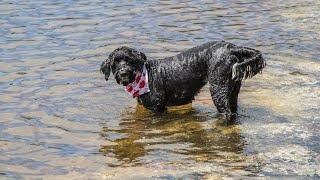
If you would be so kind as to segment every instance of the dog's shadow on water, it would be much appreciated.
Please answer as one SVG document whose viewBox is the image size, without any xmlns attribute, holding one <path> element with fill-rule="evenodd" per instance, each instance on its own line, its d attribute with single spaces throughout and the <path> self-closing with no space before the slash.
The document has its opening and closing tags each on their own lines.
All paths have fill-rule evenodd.
<svg viewBox="0 0 320 180">
<path fill-rule="evenodd" d="M 228 159 L 228 161 L 239 161 L 237 154 L 242 154 L 245 143 L 244 137 L 240 135 L 241 130 L 240 126 L 236 124 L 230 125 L 226 125 L 223 117 L 215 116 L 213 112 L 196 109 L 190 105 L 169 109 L 168 112 L 159 114 L 149 111 L 138 105 L 135 109 L 130 109 L 123 113 L 123 117 L 120 121 L 119 128 L 113 129 L 104 126 L 101 133 L 107 140 L 112 142 L 112 145 L 101 145 L 100 152 L 110 157 L 115 157 L 117 161 L 107 164 L 110 166 L 134 166 L 152 161 L 156 161 L 160 158 L 156 154 L 166 154 L 160 160 L 169 162 L 176 161 L 180 161 L 181 156 L 185 159 L 203 162 L 219 161 Z M 236 155 L 230 160 L 230 153 Z"/>
</svg>

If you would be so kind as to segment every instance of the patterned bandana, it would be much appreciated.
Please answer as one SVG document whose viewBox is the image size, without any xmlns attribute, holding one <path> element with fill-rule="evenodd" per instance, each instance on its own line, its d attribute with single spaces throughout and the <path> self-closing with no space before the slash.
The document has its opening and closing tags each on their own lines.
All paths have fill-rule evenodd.
<svg viewBox="0 0 320 180">
<path fill-rule="evenodd" d="M 130 83 L 125 87 L 125 91 L 126 91 L 134 98 L 138 96 L 142 95 L 149 92 L 150 90 L 148 86 L 148 76 L 147 71 L 145 66 L 144 64 L 142 73 L 137 74 L 134 82 Z"/>
</svg>

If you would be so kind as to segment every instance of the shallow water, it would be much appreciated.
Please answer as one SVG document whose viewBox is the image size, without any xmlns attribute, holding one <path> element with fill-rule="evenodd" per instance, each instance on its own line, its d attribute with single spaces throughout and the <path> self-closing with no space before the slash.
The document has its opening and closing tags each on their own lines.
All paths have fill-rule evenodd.
<svg viewBox="0 0 320 180">
<path fill-rule="evenodd" d="M 320 179 L 320 136 L 319 132 L 320 108 L 320 34 L 320 1 L 277 0 L 264 2 L 256 0 L 248 1 L 150 1 L 146 2 L 106 1 L 95 0 L 87 1 L 0 1 L 0 118 L 0 179 L 151 179 L 224 179 L 272 178 L 291 179 Z M 240 95 L 240 114 L 233 125 L 224 125 L 211 100 L 207 87 L 199 94 L 192 105 L 171 108 L 166 114 L 157 115 L 137 105 L 112 78 L 106 83 L 99 71 L 99 66 L 109 53 L 117 47 L 125 45 L 136 48 L 146 53 L 149 59 L 171 56 L 189 48 L 209 41 L 222 39 L 240 45 L 256 48 L 263 52 L 268 65 L 264 72 L 244 82 Z"/>
</svg>

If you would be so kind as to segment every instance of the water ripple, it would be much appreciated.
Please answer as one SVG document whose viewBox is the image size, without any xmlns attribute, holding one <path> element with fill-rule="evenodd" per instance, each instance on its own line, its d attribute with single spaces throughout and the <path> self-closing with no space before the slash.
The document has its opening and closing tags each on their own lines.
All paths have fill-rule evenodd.
<svg viewBox="0 0 320 180">
<path fill-rule="evenodd" d="M 37 178 L 56 179 L 113 179 L 151 179 L 161 178 L 170 179 L 215 179 L 228 178 L 232 179 L 263 178 L 320 178 L 319 142 L 319 122 L 320 75 L 319 54 L 320 46 L 319 29 L 320 5 L 318 1 L 307 0 L 302 3 L 296 0 L 286 1 L 282 0 L 270 1 L 247 0 L 233 1 L 210 1 L 206 0 L 194 1 L 104 1 L 99 0 L 83 1 L 12 1 L 0 1 L 0 123 L 0 178 L 33 179 Z M 112 78 L 106 83 L 98 70 L 101 63 L 114 48 L 125 45 L 136 48 L 146 53 L 149 59 L 161 58 L 173 55 L 192 47 L 213 40 L 225 40 L 240 45 L 256 48 L 263 52 L 268 64 L 263 74 L 244 82 L 240 97 L 240 114 L 236 124 L 229 126 L 223 124 L 214 107 L 207 86 L 201 92 L 192 105 L 171 108 L 167 114 L 161 115 L 154 114 L 137 105 Z"/>
</svg>

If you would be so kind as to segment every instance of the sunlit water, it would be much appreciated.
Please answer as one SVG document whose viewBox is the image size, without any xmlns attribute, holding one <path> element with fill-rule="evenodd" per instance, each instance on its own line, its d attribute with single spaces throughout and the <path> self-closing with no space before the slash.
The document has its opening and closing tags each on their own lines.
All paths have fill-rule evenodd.
<svg viewBox="0 0 320 180">
<path fill-rule="evenodd" d="M 233 1 L 138 1 L 134 2 L 93 0 L 87 1 L 56 1 L 52 0 L 34 1 L 18 0 L 8 1 L 2 0 L 0 4 L 0 147 L 0 179 L 103 179 L 176 179 L 214 179 L 229 178 L 233 179 L 262 178 L 315 179 L 320 178 L 320 79 L 320 1 L 315 0 Z M 112 78 L 106 83 L 99 71 L 99 66 L 111 51 L 120 46 L 127 45 L 146 53 L 149 59 L 166 57 L 211 40 L 224 40 L 240 45 L 256 48 L 263 52 L 268 65 L 264 72 L 244 82 L 240 95 L 240 112 L 237 121 L 232 125 L 225 125 L 218 115 L 206 86 L 191 105 L 173 108 L 164 114 L 155 114 L 137 105 Z"/>
</svg>

